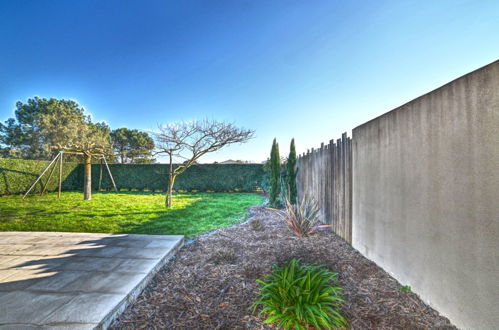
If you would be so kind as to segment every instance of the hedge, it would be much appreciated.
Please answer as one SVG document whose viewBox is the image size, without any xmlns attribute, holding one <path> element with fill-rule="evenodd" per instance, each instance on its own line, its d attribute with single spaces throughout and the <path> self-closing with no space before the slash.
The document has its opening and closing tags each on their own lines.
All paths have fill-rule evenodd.
<svg viewBox="0 0 499 330">
<path fill-rule="evenodd" d="M 0 158 L 0 195 L 24 193 L 33 183 L 40 174 L 50 162 L 48 161 L 29 160 L 9 159 L 4 159 Z M 76 170 L 80 165 L 77 163 L 63 162 L 63 179 L 62 190 L 74 190 L 81 189 L 82 184 Z M 58 185 L 58 167 L 54 173 L 50 182 L 47 188 L 48 191 L 53 191 L 57 189 Z M 45 184 L 48 177 L 48 174 L 41 179 L 32 192 L 40 192 L 42 188 L 42 184 Z"/>
<path fill-rule="evenodd" d="M 191 166 L 186 172 L 178 176 L 175 182 L 174 189 L 178 191 L 242 191 L 247 192 L 260 191 L 264 175 L 263 166 L 259 164 L 201 164 Z M 119 190 L 165 191 L 167 186 L 169 169 L 168 164 L 109 164 L 110 168 Z M 24 193 L 47 165 L 48 161 L 5 159 L 0 159 L 0 195 Z M 63 171 L 63 190 L 82 190 L 84 173 L 82 164 L 64 162 Z M 98 164 L 92 164 L 92 185 L 94 190 L 98 189 L 100 172 L 102 168 L 102 181 L 101 188 L 107 190 L 111 189 L 112 185 L 105 167 Z M 49 192 L 57 189 L 57 179 L 53 177 L 48 188 Z M 35 191 L 40 192 L 42 185 L 38 183 Z M 46 176 L 41 181 L 46 182 Z"/>
<path fill-rule="evenodd" d="M 258 164 L 202 164 L 192 166 L 176 178 L 174 189 L 178 191 L 215 191 L 219 192 L 226 191 L 240 191 L 251 192 L 260 190 L 264 174 L 262 165 Z M 169 166 L 166 164 L 109 164 L 118 189 L 135 190 L 165 191 L 167 187 L 169 171 Z M 100 165 L 93 165 L 92 172 L 93 187 L 98 188 L 98 180 L 100 173 Z M 105 169 L 103 168 L 102 183 L 102 188 L 109 189 L 113 186 Z"/>
</svg>

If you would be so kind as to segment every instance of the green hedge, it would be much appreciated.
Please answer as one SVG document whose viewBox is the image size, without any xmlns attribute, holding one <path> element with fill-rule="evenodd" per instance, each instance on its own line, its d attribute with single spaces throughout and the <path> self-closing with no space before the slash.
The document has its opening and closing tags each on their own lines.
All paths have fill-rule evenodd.
<svg viewBox="0 0 499 330">
<path fill-rule="evenodd" d="M 174 187 L 175 190 L 190 191 L 243 191 L 247 192 L 258 191 L 261 187 L 263 176 L 263 166 L 259 164 L 202 164 L 200 165 L 194 165 L 189 168 L 182 174 L 177 177 Z M 169 168 L 168 164 L 110 164 L 110 168 L 118 188 L 129 190 L 133 189 L 142 190 L 163 191 L 167 188 Z M 93 165 L 92 172 L 93 187 L 98 188 L 98 180 L 100 173 L 100 165 Z M 103 168 L 103 173 L 102 188 L 110 189 L 112 185 L 105 168 Z"/>
<path fill-rule="evenodd" d="M 262 165 L 258 164 L 202 164 L 192 166 L 184 173 L 178 176 L 175 183 L 174 189 L 178 191 L 242 191 L 249 192 L 261 190 L 264 174 Z M 167 186 L 169 165 L 165 164 L 109 164 L 118 189 L 133 190 L 165 191 Z M 49 163 L 48 161 L 0 159 L 0 195 L 24 193 Z M 63 171 L 63 190 L 81 190 L 83 186 L 84 170 L 81 164 L 64 162 Z M 98 188 L 101 166 L 97 164 L 92 164 L 92 182 L 94 191 Z M 101 189 L 111 189 L 112 185 L 105 167 L 101 167 L 103 171 Z M 57 189 L 56 171 L 47 190 L 52 191 Z M 35 192 L 40 192 L 42 185 L 38 183 Z M 47 176 L 41 180 L 45 183 Z"/>
<path fill-rule="evenodd" d="M 40 174 L 50 162 L 48 161 L 9 159 L 4 159 L 0 158 L 0 195 L 16 194 L 23 193 L 29 188 Z M 81 189 L 82 185 L 79 177 L 77 174 L 77 170 L 80 165 L 76 163 L 63 162 L 63 190 L 74 190 Z M 54 173 L 48 187 L 48 191 L 53 191 L 57 189 L 58 185 L 58 167 Z M 34 188 L 33 192 L 40 192 L 48 177 L 49 171 Z"/>
</svg>

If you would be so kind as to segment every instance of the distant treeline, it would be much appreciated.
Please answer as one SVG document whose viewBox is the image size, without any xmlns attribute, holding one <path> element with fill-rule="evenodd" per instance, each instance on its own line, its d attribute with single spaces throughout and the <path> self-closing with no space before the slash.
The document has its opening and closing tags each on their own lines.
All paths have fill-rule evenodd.
<svg viewBox="0 0 499 330">
<path fill-rule="evenodd" d="M 70 144 L 74 141 L 98 142 L 104 149 L 110 162 L 129 163 L 154 163 L 153 152 L 155 146 L 154 141 L 147 132 L 128 128 L 120 128 L 112 130 L 105 122 L 92 122 L 90 116 L 86 114 L 85 109 L 73 100 L 39 98 L 35 96 L 25 103 L 20 101 L 16 103 L 16 108 L 14 112 L 14 118 L 10 118 L 3 123 L 0 122 L 0 157 L 7 158 L 16 158 L 40 160 L 49 160 L 53 158 L 56 152 L 53 146 Z M 78 156 L 69 155 L 69 160 L 78 160 Z"/>
</svg>

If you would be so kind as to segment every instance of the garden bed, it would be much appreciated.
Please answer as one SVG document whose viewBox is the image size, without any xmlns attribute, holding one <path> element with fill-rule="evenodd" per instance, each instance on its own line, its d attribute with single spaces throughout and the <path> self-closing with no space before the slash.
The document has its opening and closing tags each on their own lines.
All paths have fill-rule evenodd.
<svg viewBox="0 0 499 330">
<path fill-rule="evenodd" d="M 263 323 L 264 317 L 252 312 L 250 307 L 258 293 L 257 277 L 270 272 L 272 264 L 287 261 L 294 257 L 301 258 L 304 263 L 325 265 L 330 269 L 339 273 L 339 282 L 345 290 L 344 297 L 346 301 L 343 311 L 353 329 L 393 328 L 414 329 L 438 328 L 443 329 L 455 329 L 450 322 L 420 300 L 416 294 L 402 291 L 399 283 L 375 264 L 367 259 L 327 229 L 323 229 L 308 238 L 296 238 L 275 211 L 261 207 L 252 207 L 249 221 L 202 236 L 190 241 L 179 251 L 175 260 L 161 270 L 132 306 L 127 309 L 113 325 L 113 329 L 257 329 L 274 327 Z M 263 230 L 255 230 L 251 224 L 256 218 L 263 222 Z"/>
</svg>

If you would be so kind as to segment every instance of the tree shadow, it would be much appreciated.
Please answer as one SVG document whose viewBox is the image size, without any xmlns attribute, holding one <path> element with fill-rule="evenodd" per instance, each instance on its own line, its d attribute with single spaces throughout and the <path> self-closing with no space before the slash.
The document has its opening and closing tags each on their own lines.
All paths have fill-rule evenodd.
<svg viewBox="0 0 499 330">
<path fill-rule="evenodd" d="M 120 209 L 119 205 L 112 207 L 106 204 L 102 210 L 98 206 L 75 212 L 67 208 L 57 208 L 45 210 L 31 209 L 23 210 L 35 218 L 26 218 L 26 222 L 14 228 L 24 228 L 29 230 L 60 231 L 92 232 L 157 235 L 185 235 L 190 238 L 237 222 L 236 217 L 240 219 L 245 208 L 251 206 L 246 202 L 237 198 L 233 202 L 227 199 L 227 194 L 193 193 L 182 194 L 181 201 L 171 209 L 156 205 L 136 208 L 125 205 Z M 0 222 L 8 222 L 16 217 L 9 213 L 4 218 L 0 217 Z M 123 195 L 151 195 L 156 194 L 149 192 L 131 192 Z M 46 223 L 36 221 L 36 219 L 51 219 Z M 113 192 L 103 194 L 118 194 Z M 66 222 L 66 216 L 71 218 Z M 156 204 L 158 199 L 153 199 Z"/>
<path fill-rule="evenodd" d="M 213 206 L 213 201 L 209 198 L 203 198 L 196 201 L 184 208 L 167 210 L 158 212 L 145 212 L 148 214 L 156 214 L 156 217 L 149 217 L 148 219 L 135 224 L 123 224 L 120 232 L 125 233 L 175 235 L 183 235 L 187 238 L 191 238 L 195 236 L 210 232 L 219 228 L 231 225 L 235 223 L 225 222 L 228 219 L 224 218 L 221 220 L 219 214 L 215 218 L 212 213 L 221 211 Z M 235 218 L 234 210 L 227 211 L 227 217 Z M 245 213 L 246 209 L 241 211 Z"/>
<path fill-rule="evenodd" d="M 39 242 L 24 241 L 23 234 L 18 234 L 21 246 L 25 245 L 34 244 L 28 248 L 10 252 L 4 250 L 0 252 L 0 255 L 6 259 L 13 258 L 13 261 L 4 261 L 0 266 L 0 272 L 8 270 L 12 270 L 12 275 L 0 280 L 0 292 L 29 289 L 29 287 L 38 282 L 50 278 L 57 282 L 63 283 L 58 279 L 69 262 L 73 262 L 81 257 L 88 257 L 92 255 L 99 257 L 110 243 L 114 241 L 112 237 L 107 237 L 91 240 L 84 240 L 68 246 L 58 244 L 56 239 L 57 235 L 53 233 L 47 233 L 47 239 L 54 239 L 54 249 L 58 251 L 54 256 L 47 257 L 43 255 L 39 247 Z M 9 280 L 9 278 L 16 278 L 16 273 L 28 277 L 20 280 Z M 36 238 L 28 233 L 26 233 L 27 237 Z M 13 243 L 12 247 L 17 246 Z"/>
</svg>

